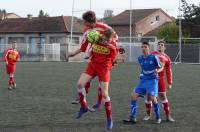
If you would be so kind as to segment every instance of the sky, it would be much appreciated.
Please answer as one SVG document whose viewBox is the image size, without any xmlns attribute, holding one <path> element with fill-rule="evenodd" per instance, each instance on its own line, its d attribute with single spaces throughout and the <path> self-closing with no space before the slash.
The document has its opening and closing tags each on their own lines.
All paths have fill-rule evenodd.
<svg viewBox="0 0 200 132">
<path fill-rule="evenodd" d="M 0 0 L 0 9 L 6 9 L 7 12 L 13 12 L 17 14 L 22 17 L 26 17 L 28 13 L 34 15 L 32 16 L 37 16 L 39 12 L 40 8 L 46 12 L 51 16 L 60 16 L 62 15 L 67 16 L 71 16 L 72 14 L 72 6 L 73 0 Z M 167 13 L 172 16 L 177 17 L 178 15 L 178 10 L 179 0 L 132 0 L 132 8 L 135 9 L 142 9 L 157 8 L 161 8 Z M 130 0 L 91 0 L 91 9 L 96 12 L 96 13 L 99 18 L 103 17 L 104 11 L 105 10 L 110 9 L 114 11 L 114 15 L 115 15 L 127 9 L 130 9 Z M 83 12 L 90 9 L 90 0 L 74 0 L 74 15 L 80 17 Z M 200 0 L 187 0 L 188 3 L 193 3 L 197 5 L 200 4 Z"/>
</svg>

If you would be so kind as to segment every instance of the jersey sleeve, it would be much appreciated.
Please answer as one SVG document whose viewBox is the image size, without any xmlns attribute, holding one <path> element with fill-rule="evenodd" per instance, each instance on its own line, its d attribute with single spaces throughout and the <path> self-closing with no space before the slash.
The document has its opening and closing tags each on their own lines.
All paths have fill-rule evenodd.
<svg viewBox="0 0 200 132">
<path fill-rule="evenodd" d="M 168 84 L 171 85 L 172 83 L 172 73 L 171 66 L 171 62 L 170 57 L 167 62 L 166 60 L 165 67 L 166 75 Z"/>
<path fill-rule="evenodd" d="M 80 50 L 83 52 L 85 52 L 87 48 L 88 44 L 87 36 L 87 32 L 86 31 L 83 35 L 81 42 L 81 45 Z"/>
</svg>

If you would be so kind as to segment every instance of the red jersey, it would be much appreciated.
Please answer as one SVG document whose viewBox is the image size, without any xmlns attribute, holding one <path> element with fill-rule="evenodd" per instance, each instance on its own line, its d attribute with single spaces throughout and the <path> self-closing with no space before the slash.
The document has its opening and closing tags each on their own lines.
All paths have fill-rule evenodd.
<svg viewBox="0 0 200 132">
<path fill-rule="evenodd" d="M 20 56 L 18 51 L 11 48 L 7 50 L 6 51 L 4 55 L 4 59 L 7 63 L 8 61 L 8 64 L 17 64 L 15 63 L 19 60 Z"/>
<path fill-rule="evenodd" d="M 155 51 L 154 51 L 150 53 L 156 55 L 159 59 L 161 64 L 164 66 L 164 70 L 158 73 L 159 78 L 163 78 L 166 71 L 166 73 L 167 81 L 170 86 L 172 83 L 172 76 L 171 65 L 170 67 L 171 60 L 169 56 L 164 53 L 160 54 L 159 52 Z"/>
<path fill-rule="evenodd" d="M 112 66 L 112 64 L 115 59 L 118 52 L 117 44 L 118 40 L 118 38 L 117 34 L 115 34 L 112 40 L 106 44 L 93 44 L 92 47 L 92 51 L 91 62 L 97 63 L 110 64 L 108 65 Z M 88 46 L 87 35 L 88 30 L 93 29 L 97 31 L 101 34 L 104 34 L 105 31 L 109 29 L 111 29 L 111 27 L 103 23 L 98 22 L 93 28 L 88 27 L 84 27 L 83 32 L 84 32 L 81 44 L 81 46 L 80 50 L 83 52 L 85 52 Z"/>
</svg>

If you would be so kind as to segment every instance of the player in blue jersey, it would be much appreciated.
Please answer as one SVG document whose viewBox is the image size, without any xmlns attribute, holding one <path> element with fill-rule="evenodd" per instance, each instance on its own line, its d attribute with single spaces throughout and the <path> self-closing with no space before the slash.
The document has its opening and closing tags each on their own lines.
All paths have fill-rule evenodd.
<svg viewBox="0 0 200 132">
<path fill-rule="evenodd" d="M 160 113 L 159 108 L 160 110 L 160 107 L 157 100 L 158 90 L 158 80 L 157 73 L 163 70 L 159 60 L 155 55 L 151 54 L 150 53 L 150 46 L 148 42 L 143 42 L 141 48 L 143 53 L 144 54 L 137 58 L 141 68 L 140 81 L 139 83 L 133 91 L 132 94 L 131 99 L 130 115 L 129 119 L 125 120 L 122 121 L 125 123 L 136 123 L 137 107 L 138 107 L 137 102 L 138 97 L 147 95 L 147 100 L 148 100 L 153 102 L 154 110 L 156 118 L 156 123 L 161 123 Z"/>
</svg>

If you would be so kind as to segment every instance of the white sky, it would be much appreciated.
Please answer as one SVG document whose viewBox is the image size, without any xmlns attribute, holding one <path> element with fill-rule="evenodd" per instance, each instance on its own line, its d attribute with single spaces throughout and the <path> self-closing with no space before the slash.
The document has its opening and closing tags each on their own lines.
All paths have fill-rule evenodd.
<svg viewBox="0 0 200 132">
<path fill-rule="evenodd" d="M 40 9 L 42 9 L 50 14 L 50 16 L 71 15 L 72 13 L 72 1 L 74 0 L 0 0 L 0 9 L 6 9 L 7 12 L 13 12 L 23 17 L 27 16 L 27 14 L 32 14 L 33 16 L 37 16 Z M 177 17 L 178 13 L 178 6 L 179 0 L 132 0 L 133 3 L 132 6 L 134 9 L 153 8 L 161 8 L 165 11 L 170 15 Z M 98 17 L 102 17 L 104 12 L 104 10 L 109 9 L 113 10 L 115 15 L 121 12 L 126 9 L 130 9 L 130 0 L 91 0 L 92 9 L 96 12 Z M 75 10 L 77 11 L 74 16 L 80 16 L 83 12 L 83 10 L 87 10 L 90 9 L 90 0 L 75 0 Z M 197 5 L 200 4 L 200 0 L 187 0 L 188 3 L 193 3 Z"/>
</svg>

